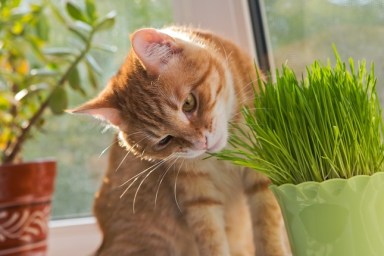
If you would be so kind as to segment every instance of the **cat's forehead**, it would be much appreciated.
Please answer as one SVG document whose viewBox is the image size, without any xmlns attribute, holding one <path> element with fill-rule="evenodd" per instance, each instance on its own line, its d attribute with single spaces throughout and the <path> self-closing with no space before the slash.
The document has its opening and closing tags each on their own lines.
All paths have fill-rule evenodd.
<svg viewBox="0 0 384 256">
<path fill-rule="evenodd" d="M 160 89 L 163 90 L 163 94 L 171 97 L 175 101 L 182 101 L 189 93 L 194 92 L 201 89 L 205 85 L 217 84 L 220 79 L 220 69 L 215 61 L 208 57 L 199 59 L 199 58 L 194 59 L 197 62 L 189 61 L 186 65 L 182 65 L 176 62 L 173 69 L 172 67 L 159 77 L 159 81 Z"/>
</svg>

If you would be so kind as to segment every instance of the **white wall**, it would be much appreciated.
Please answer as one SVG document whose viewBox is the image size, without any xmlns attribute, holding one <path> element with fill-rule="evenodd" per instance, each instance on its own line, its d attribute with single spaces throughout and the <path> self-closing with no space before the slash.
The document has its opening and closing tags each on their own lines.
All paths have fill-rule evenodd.
<svg viewBox="0 0 384 256">
<path fill-rule="evenodd" d="M 223 36 L 235 42 L 251 55 L 255 58 L 256 54 L 251 23 L 250 13 L 249 13 L 247 0 L 173 0 L 174 18 L 176 24 L 198 27 L 210 30 Z"/>
</svg>

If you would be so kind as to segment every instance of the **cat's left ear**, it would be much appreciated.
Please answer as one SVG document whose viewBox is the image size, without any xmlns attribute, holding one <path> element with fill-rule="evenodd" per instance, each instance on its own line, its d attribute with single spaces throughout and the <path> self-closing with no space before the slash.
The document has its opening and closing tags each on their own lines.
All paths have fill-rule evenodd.
<svg viewBox="0 0 384 256">
<path fill-rule="evenodd" d="M 122 121 L 121 115 L 119 110 L 108 103 L 109 102 L 102 98 L 104 97 L 99 96 L 94 99 L 76 108 L 65 111 L 68 113 L 77 114 L 83 114 L 90 115 L 98 119 L 100 119 L 109 123 L 115 126 L 117 126 L 121 125 Z"/>
<path fill-rule="evenodd" d="M 146 28 L 137 31 L 132 34 L 131 38 L 132 46 L 134 51 L 146 69 L 152 73 L 152 74 L 159 75 L 162 70 L 175 55 L 181 52 L 181 47 L 177 45 L 177 43 L 174 38 L 166 34 L 155 29 L 150 28 Z"/>
</svg>

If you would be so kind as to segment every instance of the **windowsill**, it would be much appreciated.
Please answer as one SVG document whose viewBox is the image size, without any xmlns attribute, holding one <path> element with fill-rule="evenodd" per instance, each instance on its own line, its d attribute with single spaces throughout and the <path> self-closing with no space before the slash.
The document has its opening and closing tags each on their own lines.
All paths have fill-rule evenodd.
<svg viewBox="0 0 384 256">
<path fill-rule="evenodd" d="M 55 220 L 50 222 L 49 238 L 48 247 L 48 256 L 56 256 L 79 255 L 92 255 L 96 250 L 100 244 L 101 240 L 101 235 L 97 225 L 94 217 L 87 217 L 85 218 L 79 218 L 64 220 Z"/>
</svg>

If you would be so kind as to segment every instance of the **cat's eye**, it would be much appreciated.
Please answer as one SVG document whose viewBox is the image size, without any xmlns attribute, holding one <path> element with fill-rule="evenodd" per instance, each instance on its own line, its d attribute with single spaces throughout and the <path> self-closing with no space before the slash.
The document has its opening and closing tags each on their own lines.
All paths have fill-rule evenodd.
<svg viewBox="0 0 384 256">
<path fill-rule="evenodd" d="M 190 93 L 185 100 L 182 107 L 183 112 L 189 113 L 195 110 L 197 106 L 197 101 L 195 97 L 192 93 Z"/>
<path fill-rule="evenodd" d="M 162 148 L 168 145 L 168 143 L 174 138 L 170 135 L 168 135 L 166 136 L 157 143 L 158 146 Z"/>
</svg>

